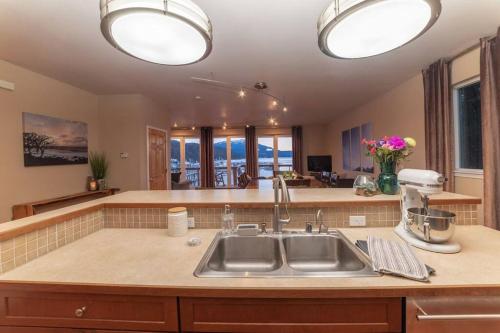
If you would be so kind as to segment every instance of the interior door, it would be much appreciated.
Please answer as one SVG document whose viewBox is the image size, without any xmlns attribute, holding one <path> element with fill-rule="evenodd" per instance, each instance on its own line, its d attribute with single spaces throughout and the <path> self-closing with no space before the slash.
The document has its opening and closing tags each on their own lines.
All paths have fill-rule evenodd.
<svg viewBox="0 0 500 333">
<path fill-rule="evenodd" d="M 149 148 L 148 146 L 149 154 L 149 190 L 167 190 L 167 170 L 166 159 L 167 139 L 166 132 L 152 128 L 148 128 Z"/>
</svg>

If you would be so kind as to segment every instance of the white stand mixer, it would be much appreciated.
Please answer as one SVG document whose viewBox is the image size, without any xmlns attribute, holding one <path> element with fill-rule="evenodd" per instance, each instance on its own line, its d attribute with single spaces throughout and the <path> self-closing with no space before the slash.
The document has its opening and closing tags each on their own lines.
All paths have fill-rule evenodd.
<svg viewBox="0 0 500 333">
<path fill-rule="evenodd" d="M 434 252 L 443 253 L 456 253 L 461 251 L 461 245 L 450 240 L 454 231 L 454 214 L 448 212 L 435 210 L 428 208 L 428 196 L 441 193 L 445 179 L 442 175 L 432 170 L 404 169 L 398 173 L 398 179 L 401 190 L 401 202 L 402 220 L 395 229 L 396 234 L 408 243 L 418 248 Z"/>
</svg>

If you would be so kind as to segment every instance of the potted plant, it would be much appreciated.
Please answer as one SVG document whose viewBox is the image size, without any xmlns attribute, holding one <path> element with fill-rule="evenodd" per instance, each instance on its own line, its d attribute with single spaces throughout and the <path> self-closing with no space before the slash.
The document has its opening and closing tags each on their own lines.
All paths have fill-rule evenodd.
<svg viewBox="0 0 500 333">
<path fill-rule="evenodd" d="M 371 156 L 379 165 L 381 172 L 378 178 L 377 183 L 381 192 L 383 193 L 392 195 L 398 193 L 398 186 L 396 172 L 396 168 L 400 162 L 406 159 L 411 155 L 416 144 L 414 139 L 409 137 L 403 138 L 396 136 L 388 137 L 386 136 L 379 140 L 371 140 L 363 139 L 362 144 L 366 146 L 367 152 L 367 156 Z"/>
<path fill-rule="evenodd" d="M 97 152 L 91 152 L 89 155 L 89 161 L 92 174 L 95 180 L 97 181 L 99 190 L 103 190 L 106 189 L 106 179 L 108 171 L 108 162 L 105 154 Z"/>
</svg>

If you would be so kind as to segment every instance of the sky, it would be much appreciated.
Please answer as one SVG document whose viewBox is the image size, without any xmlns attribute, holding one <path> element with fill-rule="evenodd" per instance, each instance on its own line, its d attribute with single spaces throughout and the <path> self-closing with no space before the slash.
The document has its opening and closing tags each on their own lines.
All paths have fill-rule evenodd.
<svg viewBox="0 0 500 333">
<path fill-rule="evenodd" d="M 83 122 L 71 121 L 37 114 L 23 113 L 23 132 L 28 133 L 33 132 L 39 134 L 43 134 L 52 138 L 54 142 L 53 145 L 62 146 L 71 146 L 76 147 L 87 146 L 87 124 Z"/>
</svg>

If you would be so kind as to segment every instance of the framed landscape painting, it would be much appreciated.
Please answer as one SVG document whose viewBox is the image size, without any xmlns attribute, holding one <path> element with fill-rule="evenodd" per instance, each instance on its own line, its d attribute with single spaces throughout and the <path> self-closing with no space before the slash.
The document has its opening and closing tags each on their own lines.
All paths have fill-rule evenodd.
<svg viewBox="0 0 500 333">
<path fill-rule="evenodd" d="M 37 114 L 27 113 L 23 113 L 23 132 L 24 164 L 26 167 L 35 166 L 60 165 L 83 164 L 88 164 L 88 131 L 87 124 L 83 122 L 66 120 Z"/>
</svg>

